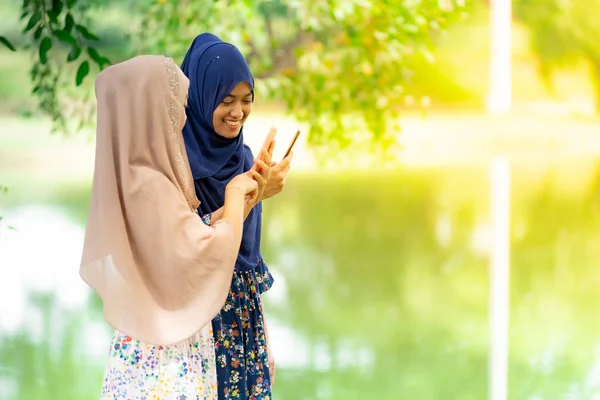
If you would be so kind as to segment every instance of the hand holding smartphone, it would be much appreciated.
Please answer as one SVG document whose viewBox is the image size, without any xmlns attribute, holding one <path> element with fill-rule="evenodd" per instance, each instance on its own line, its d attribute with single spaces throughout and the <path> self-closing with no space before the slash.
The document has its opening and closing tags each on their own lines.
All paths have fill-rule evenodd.
<svg viewBox="0 0 600 400">
<path fill-rule="evenodd" d="M 262 151 L 262 149 L 266 149 L 270 156 L 272 157 L 275 145 L 275 138 L 277 133 L 277 129 L 275 127 L 271 127 L 265 139 L 261 148 Z M 251 169 L 255 170 L 260 173 L 261 171 L 260 167 L 259 167 L 255 164 Z"/>
<path fill-rule="evenodd" d="M 262 149 L 263 148 L 265 148 L 269 153 L 272 156 L 275 144 L 275 138 L 277 133 L 277 129 L 275 127 L 271 127 L 263 143 Z"/>
</svg>

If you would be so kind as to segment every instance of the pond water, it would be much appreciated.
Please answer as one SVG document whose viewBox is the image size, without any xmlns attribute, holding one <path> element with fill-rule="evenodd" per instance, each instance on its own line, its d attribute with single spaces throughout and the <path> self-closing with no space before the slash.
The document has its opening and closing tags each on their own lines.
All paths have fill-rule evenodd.
<svg viewBox="0 0 600 400">
<path fill-rule="evenodd" d="M 489 338 L 489 276 L 490 227 L 488 171 L 486 164 L 415 169 L 400 169 L 383 174 L 294 174 L 282 195 L 265 202 L 263 253 L 277 280 L 272 290 L 264 296 L 278 370 L 274 399 L 350 399 L 481 400 L 487 398 Z M 600 399 L 600 344 L 598 310 L 600 299 L 600 171 L 593 160 L 575 159 L 541 165 L 514 164 L 512 169 L 509 364 L 509 399 Z M 67 185 L 44 204 L 24 204 L 0 208 L 4 226 L 0 231 L 0 264 L 3 274 L 0 284 L 0 399 L 97 399 L 111 332 L 102 317 L 100 302 L 79 279 L 78 270 L 90 185 Z"/>
</svg>

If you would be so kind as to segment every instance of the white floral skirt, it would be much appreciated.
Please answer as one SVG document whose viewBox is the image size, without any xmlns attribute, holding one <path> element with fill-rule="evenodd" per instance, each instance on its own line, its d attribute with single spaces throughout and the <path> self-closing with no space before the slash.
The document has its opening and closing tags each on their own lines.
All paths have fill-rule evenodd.
<svg viewBox="0 0 600 400">
<path fill-rule="evenodd" d="M 218 399 L 214 344 L 211 324 L 209 323 L 200 331 L 190 338 L 174 345 L 164 346 L 148 345 L 115 330 L 111 346 L 103 384 L 101 400 L 114 400 L 118 399 L 145 400 L 155 399 L 168 400 L 214 400 Z"/>
</svg>

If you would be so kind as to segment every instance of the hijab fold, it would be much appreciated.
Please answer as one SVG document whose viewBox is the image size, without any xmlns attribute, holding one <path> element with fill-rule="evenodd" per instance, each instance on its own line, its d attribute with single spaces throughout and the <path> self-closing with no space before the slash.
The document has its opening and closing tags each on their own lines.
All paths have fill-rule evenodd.
<svg viewBox="0 0 600 400">
<path fill-rule="evenodd" d="M 159 56 L 140 56 L 108 68 L 99 74 L 96 81 L 97 117 L 96 157 L 91 201 L 80 271 L 81 276 L 102 298 L 106 320 L 116 329 L 146 343 L 160 345 L 173 344 L 192 336 L 211 320 L 219 311 L 226 299 L 239 245 L 235 242 L 232 225 L 223 219 L 212 227 L 204 225 L 195 212 L 199 202 L 194 192 L 193 181 L 181 135 L 185 118 L 184 107 L 189 82 L 172 60 Z"/>
</svg>

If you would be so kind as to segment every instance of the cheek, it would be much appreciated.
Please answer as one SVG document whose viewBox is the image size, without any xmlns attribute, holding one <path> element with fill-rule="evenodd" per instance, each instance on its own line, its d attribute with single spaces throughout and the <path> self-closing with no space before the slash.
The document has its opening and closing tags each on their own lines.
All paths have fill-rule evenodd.
<svg viewBox="0 0 600 400">
<path fill-rule="evenodd" d="M 242 107 L 243 112 L 244 114 L 244 118 L 247 118 L 250 114 L 252 110 L 252 103 L 248 104 L 244 104 Z"/>
<path fill-rule="evenodd" d="M 227 113 L 228 112 L 224 111 L 222 106 L 221 105 L 217 107 L 213 113 L 213 126 L 215 126 L 219 123 L 220 123 Z"/>
</svg>

